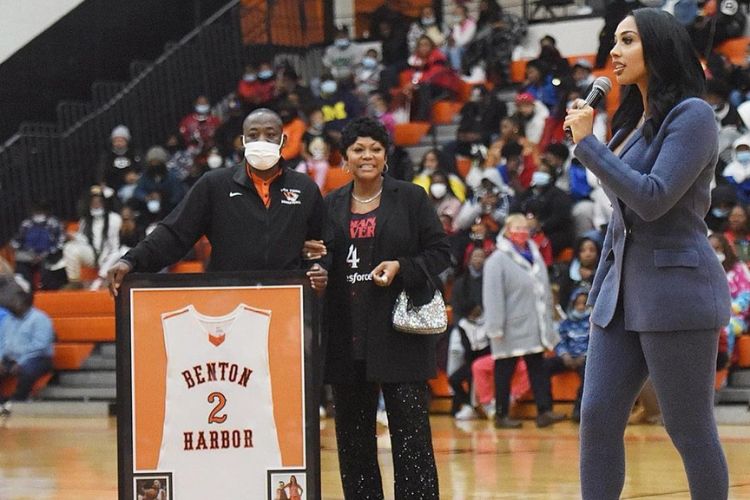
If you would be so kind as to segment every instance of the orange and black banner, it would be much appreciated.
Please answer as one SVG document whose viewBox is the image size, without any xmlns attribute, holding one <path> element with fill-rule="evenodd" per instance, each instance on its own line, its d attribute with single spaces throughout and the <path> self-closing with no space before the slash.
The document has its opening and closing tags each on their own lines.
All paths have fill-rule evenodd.
<svg viewBox="0 0 750 500">
<path fill-rule="evenodd" d="M 135 274 L 126 278 L 117 301 L 118 459 L 120 500 L 160 499 L 249 498 L 258 499 L 294 498 L 320 500 L 319 420 L 315 362 L 318 348 L 314 296 L 304 273 L 212 273 L 191 275 Z"/>
<path fill-rule="evenodd" d="M 255 44 L 270 44 L 291 47 L 306 47 L 310 45 L 323 43 L 326 39 L 325 26 L 325 2 L 321 0 L 241 0 L 241 20 L 243 40 L 246 45 Z"/>
</svg>

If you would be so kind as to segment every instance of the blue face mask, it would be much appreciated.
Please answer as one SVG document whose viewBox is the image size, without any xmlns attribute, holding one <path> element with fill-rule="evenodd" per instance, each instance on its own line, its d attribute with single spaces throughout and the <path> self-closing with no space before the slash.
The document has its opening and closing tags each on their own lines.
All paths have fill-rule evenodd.
<svg viewBox="0 0 750 500">
<path fill-rule="evenodd" d="M 347 48 L 350 44 L 350 40 L 346 38 L 339 38 L 334 41 L 334 42 L 337 48 L 342 49 L 342 50 Z"/>
<path fill-rule="evenodd" d="M 549 185 L 551 180 L 551 176 L 549 173 L 541 171 L 537 171 L 533 173 L 532 178 L 531 185 L 535 187 L 543 187 Z"/>
<path fill-rule="evenodd" d="M 329 80 L 323 81 L 320 87 L 321 93 L 328 95 L 334 94 L 335 93 L 337 89 L 337 85 L 335 81 Z"/>
<path fill-rule="evenodd" d="M 362 66 L 368 69 L 372 69 L 376 67 L 377 65 L 377 61 L 375 58 L 371 57 L 367 56 L 369 57 L 364 57 L 362 60 Z"/>
<path fill-rule="evenodd" d="M 736 153 L 736 155 L 737 161 L 744 165 L 750 164 L 750 151 L 740 151 Z"/>
<path fill-rule="evenodd" d="M 729 210 L 727 209 L 713 208 L 711 211 L 711 213 L 714 217 L 719 218 L 725 218 L 729 215 Z"/>
<path fill-rule="evenodd" d="M 258 78 L 262 80 L 267 80 L 273 77 L 273 70 L 267 69 L 268 70 L 263 70 L 258 73 Z"/>
</svg>

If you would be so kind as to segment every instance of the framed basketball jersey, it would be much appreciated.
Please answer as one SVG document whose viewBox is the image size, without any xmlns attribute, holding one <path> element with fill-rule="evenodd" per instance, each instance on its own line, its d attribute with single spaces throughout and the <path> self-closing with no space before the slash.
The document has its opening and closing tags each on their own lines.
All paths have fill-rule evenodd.
<svg viewBox="0 0 750 500">
<path fill-rule="evenodd" d="M 136 274 L 127 276 L 117 300 L 117 387 L 119 498 L 124 500 L 153 498 L 186 500 L 212 498 L 274 499 L 293 490 L 297 499 L 320 500 L 319 414 L 318 407 L 318 314 L 313 293 L 303 272 L 278 273 Z"/>
</svg>

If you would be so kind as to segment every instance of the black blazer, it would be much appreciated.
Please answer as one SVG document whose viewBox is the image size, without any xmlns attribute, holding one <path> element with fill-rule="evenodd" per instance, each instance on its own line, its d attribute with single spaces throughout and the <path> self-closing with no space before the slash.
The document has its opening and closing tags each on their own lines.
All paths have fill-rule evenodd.
<svg viewBox="0 0 750 500">
<path fill-rule="evenodd" d="M 419 256 L 434 277 L 450 266 L 450 254 L 448 241 L 438 217 L 422 187 L 385 176 L 376 229 L 373 262 L 376 264 L 385 260 L 399 260 L 400 270 L 390 287 L 378 287 L 373 283 L 372 303 L 366 351 L 366 375 L 368 380 L 389 383 L 423 381 L 436 376 L 435 335 L 422 336 L 395 331 L 392 326 L 392 311 L 397 297 L 402 290 L 423 291 L 427 285 L 427 277 L 414 259 Z M 326 354 L 325 380 L 330 383 L 350 383 L 355 379 L 349 299 L 349 288 L 345 280 L 349 270 L 346 261 L 350 211 L 350 197 L 353 184 L 349 183 L 326 197 L 327 214 L 326 235 L 330 261 L 329 282 L 326 294 L 326 323 L 323 341 Z"/>
</svg>

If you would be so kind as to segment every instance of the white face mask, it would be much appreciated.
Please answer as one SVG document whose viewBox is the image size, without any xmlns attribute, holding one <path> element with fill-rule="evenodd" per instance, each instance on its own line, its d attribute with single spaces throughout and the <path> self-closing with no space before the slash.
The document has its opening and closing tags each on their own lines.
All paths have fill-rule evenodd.
<svg viewBox="0 0 750 500">
<path fill-rule="evenodd" d="M 533 173 L 532 178 L 532 183 L 531 181 L 532 186 L 538 187 L 542 187 L 546 186 L 550 183 L 551 179 L 551 175 L 546 172 L 538 171 Z"/>
<path fill-rule="evenodd" d="M 210 110 L 210 106 L 207 104 L 200 104 L 195 106 L 195 110 L 197 114 L 206 115 Z"/>
<path fill-rule="evenodd" d="M 331 80 L 327 80 L 323 82 L 322 83 L 320 87 L 321 93 L 328 95 L 334 94 L 337 90 L 337 83 Z"/>
<path fill-rule="evenodd" d="M 725 254 L 720 252 L 716 252 L 717 259 L 718 259 L 720 263 L 722 263 L 724 262 L 726 258 Z"/>
<path fill-rule="evenodd" d="M 101 217 L 103 216 L 105 212 L 104 208 L 94 208 L 90 210 L 90 215 L 93 217 Z"/>
<path fill-rule="evenodd" d="M 243 142 L 245 150 L 245 157 L 248 163 L 254 168 L 261 171 L 270 169 L 278 163 L 280 155 L 281 144 L 277 144 L 264 141 L 255 141 L 246 143 L 243 136 Z"/>
<path fill-rule="evenodd" d="M 32 217 L 32 222 L 36 224 L 41 224 L 45 222 L 46 222 L 47 218 L 46 215 L 35 215 L 33 216 Z"/>
<path fill-rule="evenodd" d="M 155 214 L 159 212 L 161 208 L 160 201 L 161 200 L 149 200 L 147 203 L 147 208 L 150 213 Z"/>
<path fill-rule="evenodd" d="M 447 193 L 447 185 L 443 183 L 432 183 L 430 186 L 430 191 L 433 197 L 437 199 L 442 199 Z"/>
<path fill-rule="evenodd" d="M 221 167 L 223 163 L 222 157 L 220 155 L 216 154 L 210 154 L 207 159 L 207 163 L 210 169 L 215 169 Z"/>
</svg>

